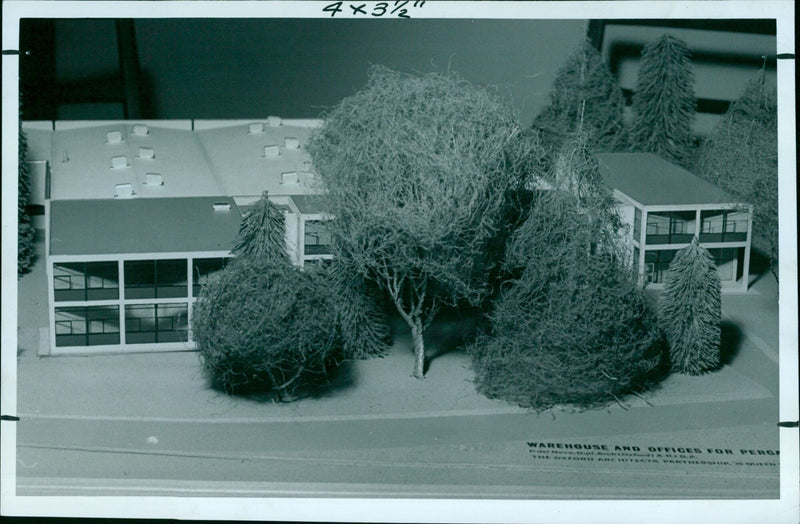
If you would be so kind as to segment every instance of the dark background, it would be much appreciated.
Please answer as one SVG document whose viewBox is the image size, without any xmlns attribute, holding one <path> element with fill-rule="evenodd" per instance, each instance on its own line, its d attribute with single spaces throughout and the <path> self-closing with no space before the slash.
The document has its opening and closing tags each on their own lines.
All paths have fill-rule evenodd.
<svg viewBox="0 0 800 524">
<path fill-rule="evenodd" d="M 713 115 L 722 114 L 764 64 L 771 83 L 775 80 L 775 22 L 762 20 L 674 20 L 670 21 L 622 20 L 585 20 L 333 19 L 140 19 L 26 19 L 21 22 L 20 61 L 23 120 L 39 120 L 260 118 L 271 114 L 291 118 L 314 118 L 364 85 L 370 64 L 382 64 L 405 72 L 455 71 L 473 83 L 497 86 L 516 108 L 524 126 L 529 124 L 546 103 L 553 77 L 585 33 L 603 53 L 628 97 L 632 94 L 641 46 L 667 32 L 687 41 L 693 50 L 699 113 L 697 132 L 703 136 L 714 123 Z"/>
</svg>

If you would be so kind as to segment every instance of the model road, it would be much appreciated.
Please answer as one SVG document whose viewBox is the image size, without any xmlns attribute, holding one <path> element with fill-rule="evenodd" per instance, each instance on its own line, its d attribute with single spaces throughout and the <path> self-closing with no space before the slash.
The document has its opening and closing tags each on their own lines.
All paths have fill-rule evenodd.
<svg viewBox="0 0 800 524">
<path fill-rule="evenodd" d="M 18 421 L 18 494 L 254 494 L 392 494 L 418 496 L 613 496 L 775 496 L 778 483 L 777 468 L 766 465 L 777 457 L 755 454 L 762 450 L 777 449 L 777 401 L 765 399 L 587 411 L 582 413 L 468 415 L 464 416 L 293 421 L 185 421 L 90 418 L 28 418 Z M 754 466 L 742 467 L 708 465 L 648 464 L 646 460 L 608 463 L 532 459 L 527 443 L 541 441 L 586 442 L 597 441 L 646 446 L 706 446 L 731 449 L 741 461 L 742 450 L 754 450 L 746 457 Z M 584 489 L 579 495 L 574 492 L 576 485 Z"/>
</svg>

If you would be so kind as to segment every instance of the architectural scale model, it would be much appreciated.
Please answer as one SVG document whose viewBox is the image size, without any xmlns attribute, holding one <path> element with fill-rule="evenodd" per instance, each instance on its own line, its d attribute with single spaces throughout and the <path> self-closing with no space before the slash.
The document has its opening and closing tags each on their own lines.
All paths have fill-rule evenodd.
<svg viewBox="0 0 800 524">
<path fill-rule="evenodd" d="M 272 116 L 264 120 L 230 121 L 193 120 L 86 122 L 65 121 L 25 123 L 34 191 L 31 203 L 44 205 L 44 222 L 37 223 L 46 230 L 50 354 L 120 351 L 153 351 L 194 349 L 191 331 L 192 307 L 204 282 L 226 264 L 244 213 L 265 192 L 285 212 L 287 252 L 296 266 L 332 257 L 323 221 L 330 219 L 320 207 L 318 186 L 304 144 L 321 120 L 286 120 Z M 673 255 L 696 237 L 715 257 L 724 288 L 747 290 L 751 239 L 751 207 L 738 204 L 720 188 L 651 153 L 610 153 L 597 155 L 605 180 L 619 203 L 641 284 L 660 286 Z"/>
<path fill-rule="evenodd" d="M 632 262 L 640 278 L 640 284 L 661 288 L 670 263 L 677 251 L 689 245 L 696 236 L 702 246 L 707 248 L 715 259 L 723 288 L 747 290 L 751 244 L 752 206 L 737 203 L 733 197 L 715 185 L 678 166 L 652 153 L 604 153 L 596 155 L 606 183 L 620 204 L 620 213 L 628 226 L 626 231 L 633 255 Z"/>
<path fill-rule="evenodd" d="M 50 122 L 25 123 L 24 129 L 30 140 L 29 158 L 38 193 L 31 203 L 43 205 L 46 232 L 50 346 L 51 353 L 97 352 L 126 350 L 147 351 L 193 349 L 191 330 L 192 307 L 200 288 L 212 273 L 224 267 L 237 234 L 242 216 L 266 189 L 273 201 L 285 211 L 287 249 L 293 263 L 301 267 L 310 261 L 331 257 L 310 165 L 310 161 L 302 146 L 312 129 L 321 123 L 316 120 L 284 120 L 273 116 L 262 121 Z"/>
</svg>

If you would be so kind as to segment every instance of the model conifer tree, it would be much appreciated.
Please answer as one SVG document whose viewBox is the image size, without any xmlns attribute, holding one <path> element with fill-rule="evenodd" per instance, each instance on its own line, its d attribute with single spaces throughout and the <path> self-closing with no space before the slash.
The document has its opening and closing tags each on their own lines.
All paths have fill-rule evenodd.
<svg viewBox="0 0 800 524">
<path fill-rule="evenodd" d="M 778 253 L 778 189 L 777 100 L 775 88 L 767 86 L 763 71 L 759 77 L 750 82 L 739 99 L 732 104 L 711 135 L 704 142 L 700 149 L 696 169 L 698 174 L 722 187 L 743 203 L 753 204 L 753 220 L 754 244 L 768 253 L 773 274 L 777 277 Z"/>
<path fill-rule="evenodd" d="M 660 309 L 659 320 L 668 342 L 672 369 L 679 372 L 695 375 L 715 368 L 720 364 L 721 281 L 713 258 L 707 249 L 700 246 L 696 236 L 692 243 L 678 252 L 670 265 L 663 293 L 660 299 Z"/>
<path fill-rule="evenodd" d="M 19 131 L 18 166 L 18 275 L 22 275 L 28 272 L 33 262 L 34 254 L 33 246 L 34 230 L 27 208 L 31 192 L 30 175 L 27 162 L 27 140 L 20 123 Z"/>
<path fill-rule="evenodd" d="M 285 232 L 285 220 L 282 212 L 268 197 L 268 192 L 264 191 L 261 198 L 255 203 L 245 215 L 242 220 L 236 244 L 232 251 L 237 257 L 261 258 L 271 258 L 281 262 L 290 263 L 286 247 Z"/>
<path fill-rule="evenodd" d="M 655 153 L 670 161 L 685 165 L 690 161 L 693 146 L 692 123 L 696 109 L 696 100 L 694 92 L 694 75 L 690 57 L 690 51 L 686 43 L 670 35 L 666 35 L 645 46 L 642 53 L 633 102 L 634 119 L 630 132 L 630 143 L 634 150 Z"/>
<path fill-rule="evenodd" d="M 613 150 L 622 142 L 624 97 L 611 72 L 599 53 L 588 39 L 584 39 L 558 72 L 550 93 L 550 103 L 535 119 L 533 127 L 540 131 L 543 143 L 553 157 L 571 136 L 579 130 L 592 131 L 593 135 L 591 142 L 594 148 L 600 150 Z"/>
</svg>

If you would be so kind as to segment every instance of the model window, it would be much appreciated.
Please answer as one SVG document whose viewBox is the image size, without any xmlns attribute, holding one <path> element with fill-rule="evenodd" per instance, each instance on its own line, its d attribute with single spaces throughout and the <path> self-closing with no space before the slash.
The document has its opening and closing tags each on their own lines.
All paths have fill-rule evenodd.
<svg viewBox="0 0 800 524">
<path fill-rule="evenodd" d="M 188 341 L 188 304 L 177 304 L 146 304 L 126 305 L 125 310 L 125 322 L 126 342 L 131 344 L 179 342 Z"/>
<path fill-rule="evenodd" d="M 669 265 L 677 252 L 677 250 L 656 250 L 652 251 L 645 251 L 645 259 L 646 281 L 649 283 L 662 283 L 669 268 Z"/>
<path fill-rule="evenodd" d="M 54 300 L 59 301 L 75 301 L 108 300 L 118 299 L 119 293 L 118 263 L 114 261 L 109 262 L 89 262 L 55 263 L 53 267 L 54 291 Z"/>
<path fill-rule="evenodd" d="M 695 225 L 696 213 L 693 211 L 676 211 L 674 212 L 655 212 L 647 214 L 647 243 L 652 244 L 685 243 L 690 242 L 695 230 Z"/>
<path fill-rule="evenodd" d="M 120 343 L 119 316 L 119 306 L 90 306 L 88 307 L 73 307 L 55 308 L 55 323 L 56 347 L 76 346 L 115 345 Z"/>
<path fill-rule="evenodd" d="M 188 296 L 187 275 L 187 261 L 183 259 L 176 259 L 172 260 L 160 260 L 126 261 L 124 266 L 125 276 L 125 299 L 150 298 L 163 298 L 184 297 Z"/>
<path fill-rule="evenodd" d="M 701 216 L 702 223 L 701 236 L 700 241 L 715 242 L 745 241 L 747 237 L 749 214 L 745 211 L 703 211 Z"/>
<path fill-rule="evenodd" d="M 666 235 L 669 233 L 670 221 L 669 216 L 655 213 L 649 213 L 647 216 L 647 235 Z"/>
<path fill-rule="evenodd" d="M 721 211 L 702 211 L 701 217 L 702 227 L 701 232 L 707 234 L 715 234 L 722 233 L 724 224 L 725 212 Z"/>
<path fill-rule="evenodd" d="M 305 222 L 304 231 L 304 255 L 328 255 L 332 254 L 331 247 L 331 236 L 327 227 L 326 221 L 320 220 L 309 220 Z"/>
<path fill-rule="evenodd" d="M 200 294 L 202 287 L 206 285 L 215 275 L 225 267 L 232 258 L 227 257 L 225 258 L 212 258 L 194 259 L 192 264 L 193 270 L 193 296 L 196 297 Z"/>
<path fill-rule="evenodd" d="M 744 212 L 729 212 L 726 217 L 725 230 L 726 233 L 746 233 L 748 224 L 748 213 Z"/>
</svg>

